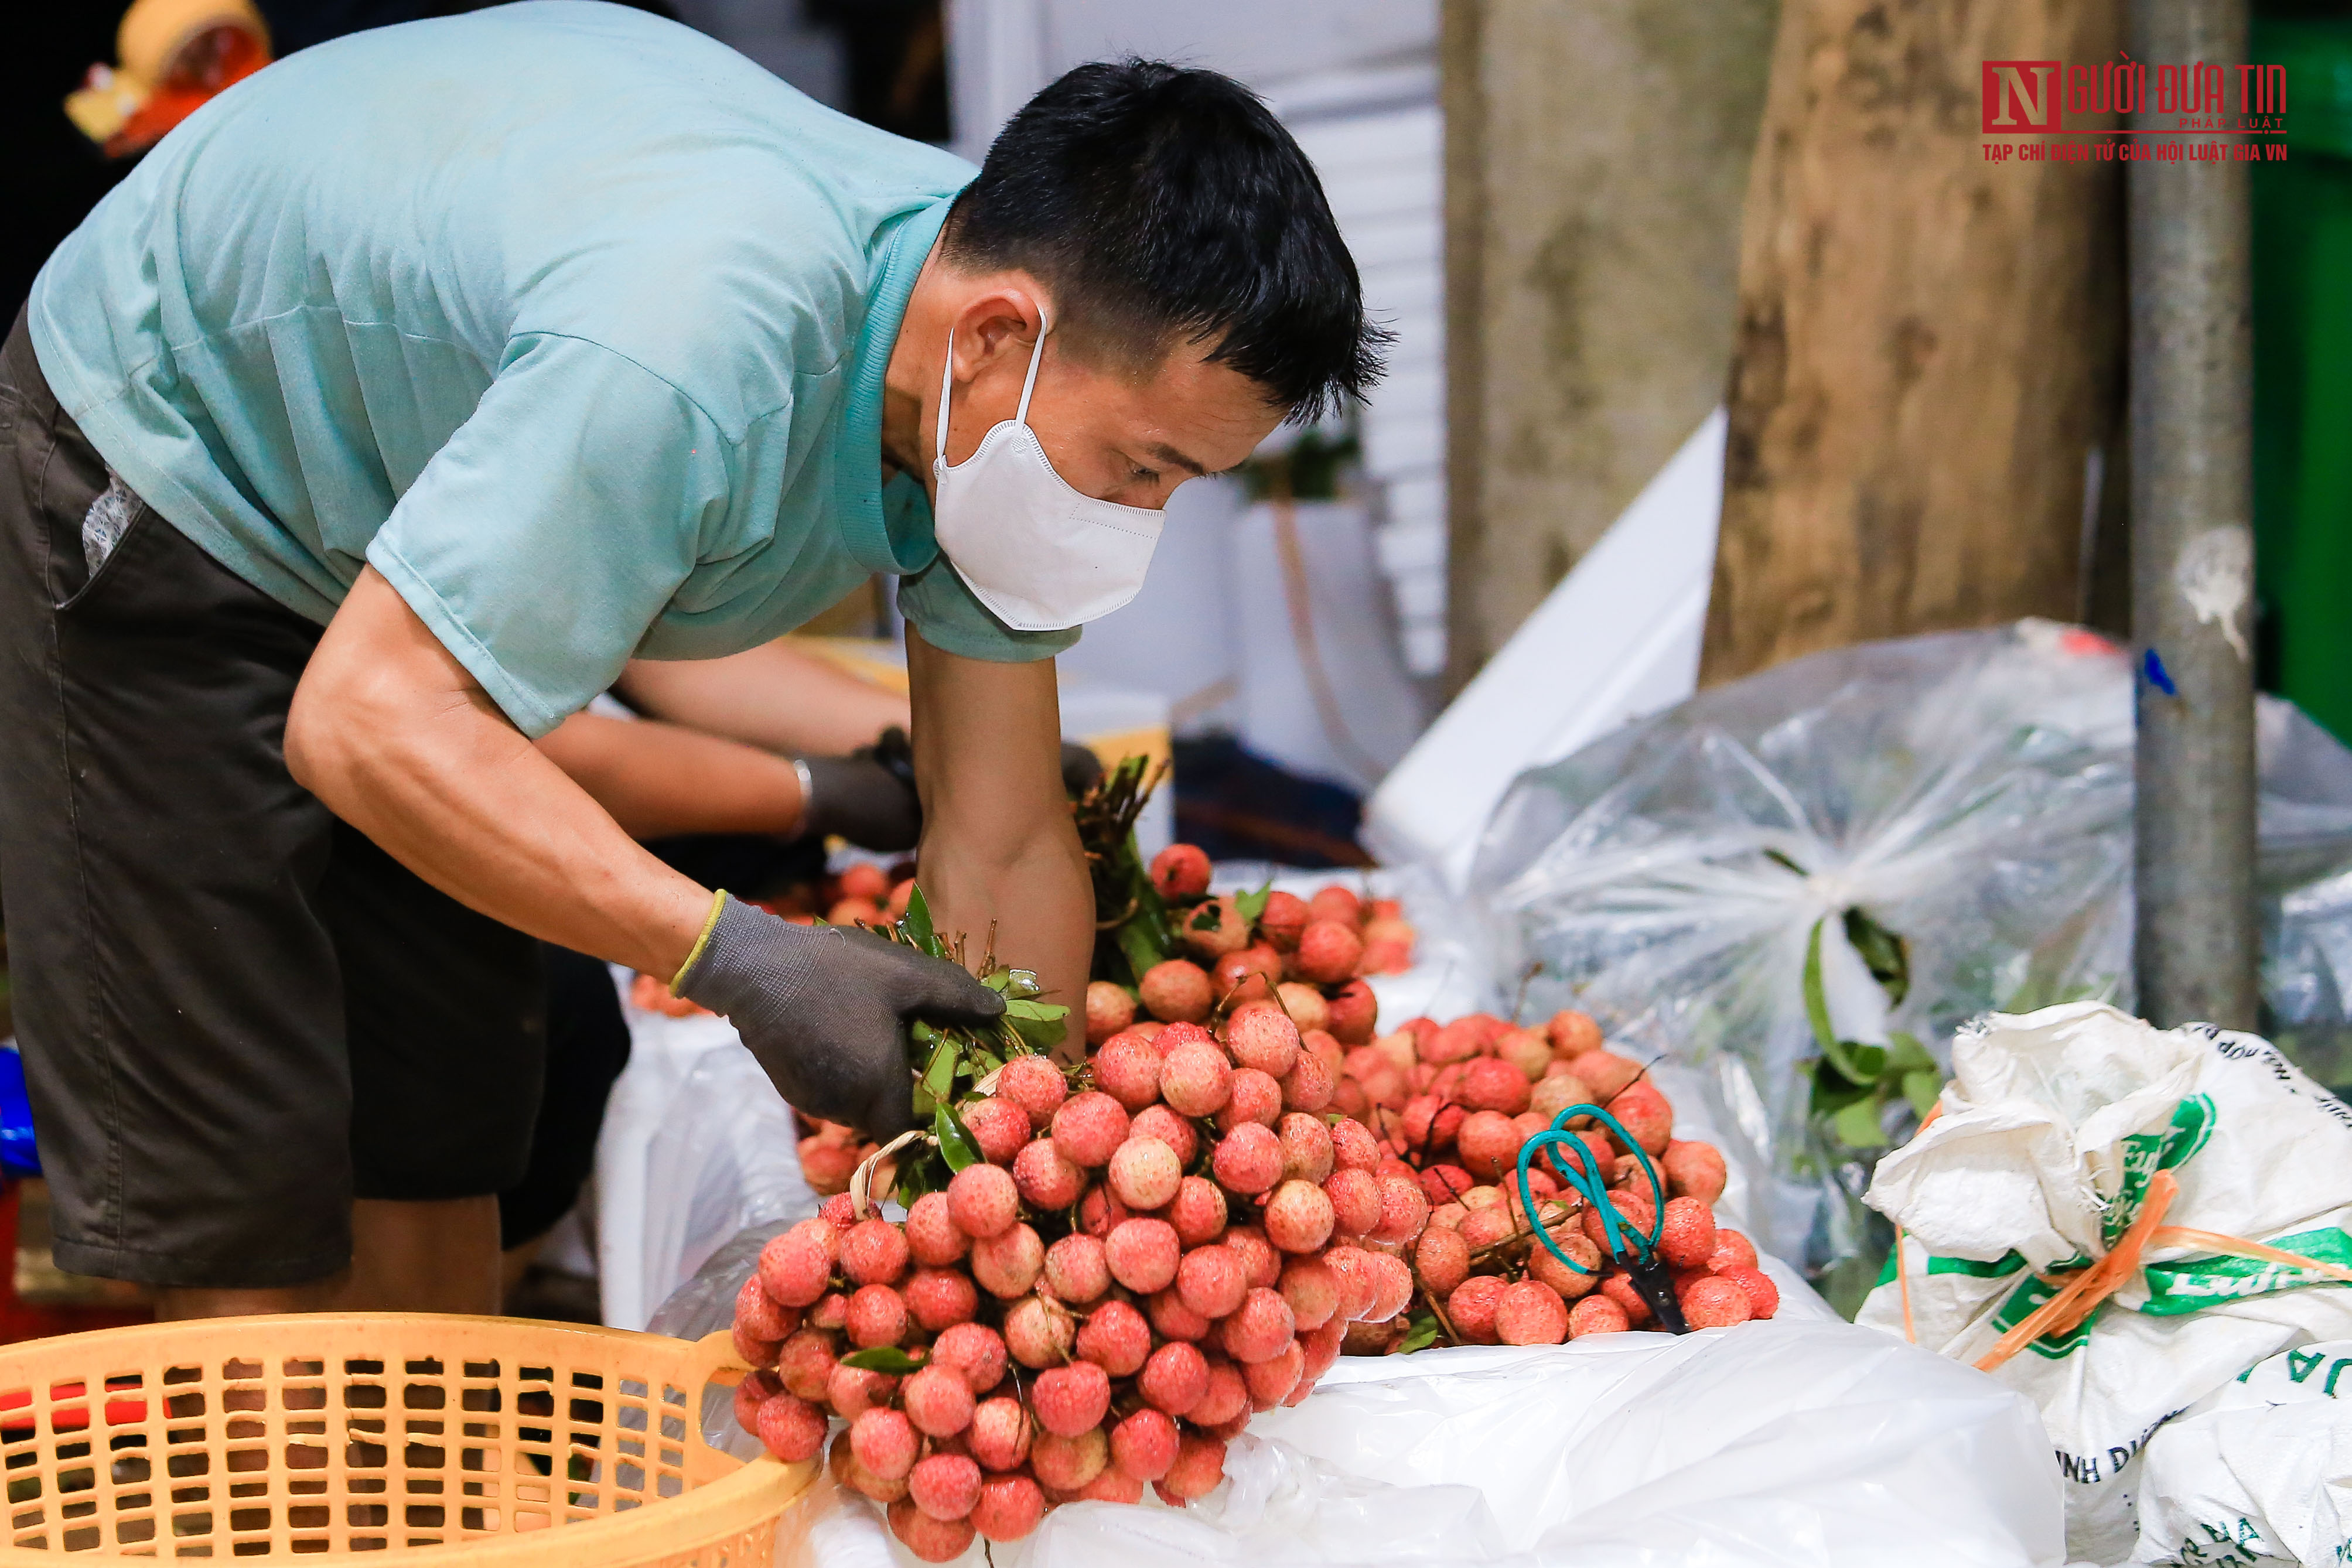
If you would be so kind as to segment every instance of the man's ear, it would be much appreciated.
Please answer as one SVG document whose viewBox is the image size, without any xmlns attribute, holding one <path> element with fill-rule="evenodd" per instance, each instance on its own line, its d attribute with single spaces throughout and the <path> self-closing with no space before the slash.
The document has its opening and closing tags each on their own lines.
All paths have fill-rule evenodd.
<svg viewBox="0 0 2352 1568">
<path fill-rule="evenodd" d="M 1041 303 L 1044 293 L 1026 278 L 1018 275 L 974 294 L 958 312 L 952 330 L 959 382 L 969 382 L 1000 361 L 1016 358 L 1025 366 L 1046 319 Z"/>
</svg>

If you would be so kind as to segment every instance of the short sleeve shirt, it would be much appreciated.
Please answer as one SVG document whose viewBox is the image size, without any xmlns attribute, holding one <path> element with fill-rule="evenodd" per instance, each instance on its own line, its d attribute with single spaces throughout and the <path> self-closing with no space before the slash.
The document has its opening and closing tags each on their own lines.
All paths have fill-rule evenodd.
<svg viewBox="0 0 2352 1568">
<path fill-rule="evenodd" d="M 610 683 L 629 657 L 696 658 L 741 651 L 799 625 L 876 570 L 906 577 L 900 601 L 928 642 L 961 655 L 1008 662 L 1050 656 L 1075 633 L 1019 633 L 994 619 L 938 556 L 923 488 L 908 476 L 882 483 L 882 381 L 913 284 L 971 165 L 827 110 L 718 42 L 642 11 L 582 0 L 531 1 L 356 35 L 291 55 L 221 94 L 167 137 L 57 251 L 28 303 L 34 346 L 57 397 L 125 483 L 220 562 L 289 607 L 323 623 L 364 565 L 373 565 L 526 734 L 542 734 Z"/>
</svg>

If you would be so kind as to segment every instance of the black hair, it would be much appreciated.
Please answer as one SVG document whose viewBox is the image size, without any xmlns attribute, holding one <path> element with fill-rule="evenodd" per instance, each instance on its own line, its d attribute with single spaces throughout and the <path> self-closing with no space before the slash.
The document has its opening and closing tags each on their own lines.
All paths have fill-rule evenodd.
<svg viewBox="0 0 2352 1568">
<path fill-rule="evenodd" d="M 1250 378 L 1295 419 L 1315 420 L 1369 390 L 1381 375 L 1381 349 L 1391 335 L 1366 321 L 1358 274 L 1309 160 L 1273 113 L 1242 84 L 1213 71 L 1132 58 L 1079 65 L 1033 98 L 995 138 L 978 178 L 957 197 L 944 235 L 944 256 L 962 269 L 1021 267 L 1051 287 L 1076 335 L 1138 362 L 1155 362 L 1176 340 L 1213 344 L 1208 357 Z"/>
</svg>

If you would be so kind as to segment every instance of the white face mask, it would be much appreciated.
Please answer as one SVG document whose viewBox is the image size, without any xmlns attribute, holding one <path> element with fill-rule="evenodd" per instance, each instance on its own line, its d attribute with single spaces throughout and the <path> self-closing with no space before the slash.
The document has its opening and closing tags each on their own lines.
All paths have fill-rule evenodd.
<svg viewBox="0 0 2352 1568">
<path fill-rule="evenodd" d="M 952 568 L 983 604 L 1011 628 L 1031 632 L 1062 630 L 1097 619 L 1127 604 L 1139 593 L 1164 521 L 1164 511 L 1094 499 L 1071 487 L 1056 472 L 1025 419 L 1048 328 L 1043 322 L 1014 417 L 991 427 L 970 459 L 951 466 L 945 456 L 953 365 L 952 333 L 942 379 L 935 462 L 934 536 Z"/>
</svg>

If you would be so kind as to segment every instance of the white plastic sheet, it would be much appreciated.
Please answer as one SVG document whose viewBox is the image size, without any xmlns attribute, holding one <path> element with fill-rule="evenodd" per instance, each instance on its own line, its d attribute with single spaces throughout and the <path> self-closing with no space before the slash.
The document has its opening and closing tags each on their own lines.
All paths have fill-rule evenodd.
<svg viewBox="0 0 2352 1568">
<path fill-rule="evenodd" d="M 1199 1568 L 1303 1563 L 1377 1568 L 1410 1564 L 1843 1568 L 2063 1563 L 2061 1501 L 2042 1429 L 2029 1403 L 1979 1373 L 1836 1321 L 1790 1319 L 1685 1335 L 1622 1334 L 1548 1348 L 1467 1347 L 1387 1358 L 1345 1358 L 1300 1407 L 1262 1415 L 1230 1449 L 1227 1483 L 1186 1511 L 1087 1502 L 1054 1511 L 1033 1538 L 994 1550 L 996 1568 Z M 900 1561 L 870 1504 L 829 1491 L 797 1518 L 778 1563 L 842 1568 Z"/>
<path fill-rule="evenodd" d="M 2352 1558 L 2352 1341 L 2315 1343 L 2269 1358 L 2201 1403 L 2198 1411 L 2167 1425 L 2146 1449 L 2139 1507 L 2140 1530 L 2131 1563 L 2200 1565 L 2273 1560 L 2333 1567 Z"/>
</svg>

